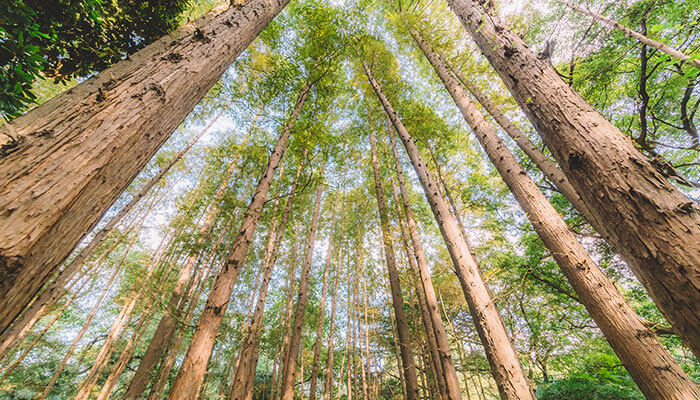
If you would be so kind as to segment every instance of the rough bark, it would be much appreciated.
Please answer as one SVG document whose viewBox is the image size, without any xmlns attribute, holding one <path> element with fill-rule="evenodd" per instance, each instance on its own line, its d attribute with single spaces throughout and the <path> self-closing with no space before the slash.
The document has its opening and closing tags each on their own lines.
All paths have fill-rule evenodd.
<svg viewBox="0 0 700 400">
<path fill-rule="evenodd" d="M 417 400 L 419 395 L 417 377 L 414 358 L 411 348 L 411 340 L 409 328 L 404 308 L 404 304 L 394 250 L 391 235 L 387 209 L 381 182 L 374 132 L 370 130 L 371 160 L 374 178 L 375 190 L 382 233 L 382 237 L 391 291 L 392 304 L 397 326 L 399 345 L 403 368 L 402 374 L 406 383 L 407 400 Z"/>
<path fill-rule="evenodd" d="M 288 350 L 282 376 L 281 397 L 282 400 L 293 400 L 294 396 L 294 383 L 296 379 L 296 371 L 304 319 L 308 297 L 309 277 L 313 252 L 321 205 L 321 198 L 323 191 L 323 185 L 319 181 L 315 197 L 315 203 L 307 239 L 307 243 L 304 261 L 302 267 L 292 329 Z"/>
<path fill-rule="evenodd" d="M 481 274 L 478 264 L 471 253 L 466 240 L 456 223 L 445 200 L 439 191 L 436 183 L 427 169 L 413 140 L 394 109 L 383 93 L 378 83 L 374 78 L 368 66 L 363 62 L 365 72 L 386 113 L 402 141 L 422 185 L 449 252 L 477 330 L 491 367 L 491 372 L 497 384 L 502 399 L 524 400 L 529 399 L 534 400 L 534 394 L 524 373 L 502 319 Z"/>
<path fill-rule="evenodd" d="M 0 185 L 3 189 L 0 195 L 0 225 L 8 228 L 0 231 L 0 292 L 5 294 L 0 301 L 0 330 L 4 331 L 48 279 L 58 266 L 112 204 L 180 123 L 239 55 L 286 5 L 289 0 L 250 0 L 241 5 L 211 12 L 153 43 L 133 55 L 9 123 L 18 137 L 14 142 L 4 135 L 0 140 Z"/>
<path fill-rule="evenodd" d="M 688 55 L 661 42 L 652 39 L 623 25 L 618 22 L 584 8 L 563 0 L 555 0 L 559 3 L 569 8 L 603 23 L 616 29 L 624 33 L 630 37 L 644 44 L 654 48 L 676 59 L 686 62 L 696 68 L 700 70 L 700 61 Z"/>
<path fill-rule="evenodd" d="M 433 326 L 433 321 L 431 317 L 426 299 L 425 290 L 423 289 L 414 252 L 407 242 L 407 234 L 400 206 L 402 203 L 399 199 L 398 190 L 392 178 L 392 185 L 394 198 L 394 202 L 397 208 L 397 214 L 399 217 L 400 237 L 412 275 L 418 306 L 425 335 L 430 361 L 432 374 L 437 382 L 440 398 L 445 400 L 448 399 L 447 384 L 445 379 L 445 375 L 438 350 L 438 344 L 435 335 L 436 332 Z"/>
<path fill-rule="evenodd" d="M 424 293 L 427 311 L 426 317 L 430 320 L 434 333 L 440 363 L 446 386 L 446 399 L 455 400 L 461 399 L 461 392 L 444 325 L 438 307 L 437 299 L 422 244 L 420 240 L 417 224 L 411 208 L 411 204 L 406 187 L 405 179 L 398 153 L 393 132 L 389 131 L 390 140 L 401 196 L 402 209 L 412 244 L 411 249 L 414 257 L 420 285 L 416 290 Z"/>
<path fill-rule="evenodd" d="M 604 274 L 578 241 L 560 216 L 497 135 L 493 128 L 482 115 L 444 63 L 414 29 L 412 35 L 431 64 L 492 162 L 522 208 L 539 236 L 543 241 L 588 311 L 647 399 L 687 399 L 700 398 L 700 391 L 666 350 L 652 331 L 648 329 L 624 299 L 615 286 Z"/>
<path fill-rule="evenodd" d="M 323 392 L 323 400 L 331 400 L 333 397 L 333 378 L 334 356 L 335 351 L 334 346 L 334 338 L 336 319 L 338 290 L 340 279 L 340 273 L 339 269 L 342 262 L 342 239 L 338 248 L 338 252 L 335 264 L 335 274 L 332 293 L 330 322 L 328 344 L 328 356 L 325 375 L 325 380 Z M 341 368 L 341 372 L 340 376 L 342 376 L 342 365 Z"/>
<path fill-rule="evenodd" d="M 171 341 L 175 331 L 175 324 L 172 318 L 179 318 L 178 309 L 187 285 L 199 255 L 195 252 L 189 256 L 185 265 L 181 270 L 169 301 L 166 312 L 162 315 L 155 332 L 127 389 L 123 399 L 128 400 L 137 399 L 141 397 L 166 346 Z M 220 203 L 228 186 L 231 176 L 238 165 L 242 153 L 238 153 L 224 175 L 201 225 L 197 233 L 197 239 L 195 248 L 201 248 L 212 229 L 214 219 L 218 213 Z M 245 146 L 248 137 L 256 125 L 259 111 L 240 146 Z M 238 176 L 233 181 L 237 181 L 244 168 L 239 168 Z"/>
<path fill-rule="evenodd" d="M 695 354 L 700 356 L 700 273 L 700 208 L 685 196 L 635 148 L 631 141 L 561 80 L 552 66 L 540 59 L 526 47 L 521 38 L 490 12 L 473 0 L 448 0 L 451 6 L 533 124 L 574 188 L 591 210 L 594 225 L 628 263 L 664 315 Z"/>
<path fill-rule="evenodd" d="M 249 246 L 259 219 L 278 166 L 287 147 L 291 132 L 304 104 L 311 87 L 311 81 L 307 80 L 273 150 L 243 219 L 231 249 L 223 266 L 215 278 L 203 312 L 172 389 L 169 396 L 169 400 L 184 399 L 194 399 L 198 396 L 221 322 L 235 283 L 247 256 Z"/>
<path fill-rule="evenodd" d="M 325 320 L 325 306 L 328 288 L 328 283 L 332 257 L 333 243 L 333 233 L 335 228 L 337 208 L 334 208 L 333 214 L 330 226 L 328 240 L 328 246 L 326 252 L 321 298 L 320 300 L 319 319 L 316 331 L 316 336 L 313 348 L 313 357 L 311 375 L 309 400 L 315 400 L 318 381 L 322 334 Z"/>
<path fill-rule="evenodd" d="M 564 174 L 510 119 L 506 117 L 496 104 L 472 82 L 458 69 L 453 66 L 446 58 L 440 57 L 445 63 L 450 70 L 459 80 L 463 87 L 467 89 L 527 156 L 530 158 L 537 167 L 545 176 L 576 209 L 588 220 L 593 220 L 587 207 Z"/>
<path fill-rule="evenodd" d="M 230 400 L 252 400 L 253 394 L 253 387 L 261 337 L 266 297 L 274 266 L 278 256 L 283 236 L 290 216 L 294 198 L 303 166 L 303 160 L 297 168 L 295 179 L 290 189 L 291 194 L 287 201 L 279 222 L 275 223 L 269 231 L 263 270 L 264 270 L 263 280 L 259 290 L 257 301 L 249 329 L 241 342 L 228 398 Z M 276 208 L 279 203 L 279 196 L 276 200 Z"/>
</svg>

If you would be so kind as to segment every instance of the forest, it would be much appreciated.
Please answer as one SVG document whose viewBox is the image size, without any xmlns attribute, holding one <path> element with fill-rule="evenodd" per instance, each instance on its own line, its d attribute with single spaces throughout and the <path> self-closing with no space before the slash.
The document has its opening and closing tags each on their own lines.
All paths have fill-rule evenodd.
<svg viewBox="0 0 700 400">
<path fill-rule="evenodd" d="M 700 0 L 2 0 L 0 10 L 0 400 L 225 400 L 700 400 Z"/>
</svg>

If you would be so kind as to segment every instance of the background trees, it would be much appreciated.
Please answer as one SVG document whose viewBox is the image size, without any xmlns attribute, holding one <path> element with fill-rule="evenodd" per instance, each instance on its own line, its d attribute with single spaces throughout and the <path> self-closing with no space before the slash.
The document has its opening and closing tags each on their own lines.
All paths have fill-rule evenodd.
<svg viewBox="0 0 700 400">
<path fill-rule="evenodd" d="M 600 299 L 584 299 L 558 267 L 550 246 L 546 247 L 472 134 L 451 98 L 406 28 L 414 25 L 462 84 L 467 80 L 484 94 L 555 169 L 561 168 L 445 2 L 350 2 L 335 4 L 291 2 L 223 74 L 110 209 L 59 269 L 66 268 L 101 228 L 207 125 L 211 125 L 180 161 L 163 176 L 86 257 L 73 277 L 59 282 L 59 293 L 18 336 L 0 362 L 0 398 L 75 398 L 147 398 L 153 400 L 176 395 L 184 358 L 206 316 L 213 283 L 221 274 L 246 214 L 255 214 L 256 228 L 240 258 L 238 275 L 220 306 L 220 320 L 209 329 L 210 354 L 198 366 L 198 383 L 187 396 L 205 399 L 276 399 L 287 396 L 321 399 L 399 399 L 408 396 L 401 345 L 412 350 L 418 399 L 457 398 L 442 376 L 453 364 L 458 396 L 464 399 L 492 400 L 509 381 L 494 373 L 461 284 L 427 196 L 438 192 L 443 199 L 439 216 L 472 241 L 470 249 L 503 325 L 503 341 L 512 344 L 511 365 L 520 365 L 523 387 L 540 399 L 640 399 L 644 397 L 584 306 Z M 557 3 L 497 4 L 493 11 L 569 85 L 624 134 L 678 190 L 697 201 L 697 150 L 693 132 L 698 101 L 697 71 Z M 567 197 L 552 173 L 544 173 L 479 104 L 475 105 L 564 222 L 641 322 L 691 381 L 700 380 L 699 362 L 616 251 Z M 697 7 L 686 1 L 639 1 L 624 9 L 613 2 L 578 3 L 688 54 L 697 55 Z M 427 192 L 399 141 L 395 166 L 389 134 L 393 128 L 369 84 L 360 60 L 365 62 L 415 143 L 413 157 L 433 179 Z M 258 200 L 259 212 L 248 208 L 278 138 L 287 131 L 290 140 L 274 176 L 268 176 L 269 194 Z M 199 15 L 207 5 L 198 3 L 172 7 L 173 17 L 148 27 L 152 32 L 176 29 L 176 16 Z M 383 245 L 387 237 L 393 244 L 397 285 L 390 285 Z M 82 77 L 113 63 L 105 57 L 103 64 L 81 65 L 71 76 Z M 171 331 L 162 347 L 154 336 L 162 320 L 170 320 Z M 375 190 L 376 181 L 384 188 L 384 221 L 380 221 Z M 430 280 L 434 291 L 429 311 L 418 301 Z M 116 12 L 95 28 L 106 34 L 122 15 Z M 375 136 L 376 169 L 372 168 L 370 133 Z M 396 307 L 404 313 L 402 334 L 397 330 Z M 276 260 L 269 258 L 273 241 L 280 240 Z M 148 16 L 123 6 L 123 16 Z M 89 3 L 104 11 L 119 4 Z M 245 391 L 234 379 L 248 375 Z M 412 210 L 413 236 L 404 206 Z M 403 187 L 398 183 L 397 164 L 404 173 Z M 56 30 L 53 35 L 67 41 L 71 37 Z M 307 249 L 311 231 L 315 231 L 314 245 Z M 316 204 L 318 227 L 311 229 Z M 288 222 L 280 223 L 289 205 Z M 288 354 L 296 355 L 292 369 Z"/>
</svg>

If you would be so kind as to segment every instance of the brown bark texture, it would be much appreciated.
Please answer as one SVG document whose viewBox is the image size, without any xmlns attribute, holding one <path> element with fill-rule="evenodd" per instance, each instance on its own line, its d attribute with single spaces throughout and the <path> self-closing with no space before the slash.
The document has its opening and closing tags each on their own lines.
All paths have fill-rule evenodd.
<svg viewBox="0 0 700 400">
<path fill-rule="evenodd" d="M 208 362 L 211 356 L 216 337 L 235 283 L 248 255 L 248 250 L 278 166 L 287 147 L 292 130 L 298 117 L 301 113 L 305 101 L 311 88 L 311 82 L 307 80 L 273 150 L 246 212 L 241 222 L 238 233 L 225 262 L 215 278 L 206 304 L 179 372 L 169 396 L 170 400 L 183 399 L 196 399 L 199 394 Z"/>
<path fill-rule="evenodd" d="M 678 332 L 684 343 L 700 357 L 700 275 L 700 208 L 684 195 L 613 125 L 561 80 L 554 68 L 526 47 L 521 38 L 494 15 L 493 10 L 472 0 L 448 0 L 451 6 L 532 123 L 571 183 L 592 213 L 593 223 L 628 263 L 664 315 Z"/>
<path fill-rule="evenodd" d="M 323 191 L 323 184 L 319 181 L 315 197 L 314 208 L 310 227 L 308 233 L 306 251 L 301 273 L 297 297 L 297 301 L 294 313 L 294 320 L 288 350 L 285 359 L 282 377 L 282 383 L 280 391 L 282 400 L 293 400 L 294 396 L 294 385 L 296 378 L 296 372 L 300 349 L 301 338 L 308 295 L 309 278 L 312 258 L 321 205 L 321 198 Z"/>
<path fill-rule="evenodd" d="M 368 66 L 363 61 L 363 67 L 370 82 L 386 113 L 402 141 L 422 185 L 449 252 L 477 330 L 491 367 L 491 372 L 497 384 L 502 399 L 524 400 L 529 399 L 534 400 L 534 394 L 525 375 L 507 331 L 490 292 L 481 274 L 479 267 L 470 250 L 466 240 L 456 223 L 447 203 L 438 188 L 434 179 L 428 170 L 413 140 L 394 109 L 384 94 Z"/>
<path fill-rule="evenodd" d="M 414 357 L 411 347 L 411 336 L 405 312 L 399 277 L 391 235 L 391 229 L 389 224 L 388 213 L 381 180 L 374 133 L 370 129 L 371 158 L 375 187 L 375 192 L 380 220 L 384 250 L 391 292 L 392 304 L 396 322 L 398 335 L 400 354 L 403 367 L 402 373 L 406 384 L 406 400 L 415 400 L 419 399 L 417 376 Z"/>
<path fill-rule="evenodd" d="M 613 283 L 608 279 L 579 242 L 558 213 L 523 169 L 467 95 L 456 78 L 438 56 L 416 31 L 412 29 L 411 33 L 440 78 L 485 151 L 523 210 L 588 311 L 647 399 L 691 399 L 700 398 L 700 391 L 666 350 L 652 331 L 647 328 L 621 295 Z"/>
<path fill-rule="evenodd" d="M 446 385 L 445 400 L 461 400 L 461 394 L 458 379 L 444 325 L 438 308 L 438 304 L 430 273 L 414 216 L 407 190 L 403 169 L 401 165 L 393 132 L 389 131 L 390 140 L 401 196 L 401 204 L 412 246 L 411 248 L 415 261 L 419 283 L 416 291 L 424 293 L 427 311 L 426 317 L 431 321 L 430 325 L 434 331 L 434 336 L 438 353 L 438 358 Z"/>
<path fill-rule="evenodd" d="M 0 139 L 0 210 L 0 226 L 6 227 L 0 233 L 0 294 L 0 331 L 4 331 L 45 283 L 58 266 L 112 204 L 180 123 L 239 55 L 286 5 L 289 0 L 250 0 L 239 6 L 211 12 L 153 43 L 133 55 L 9 123 L 19 138 L 13 141 L 4 135 Z"/>
</svg>

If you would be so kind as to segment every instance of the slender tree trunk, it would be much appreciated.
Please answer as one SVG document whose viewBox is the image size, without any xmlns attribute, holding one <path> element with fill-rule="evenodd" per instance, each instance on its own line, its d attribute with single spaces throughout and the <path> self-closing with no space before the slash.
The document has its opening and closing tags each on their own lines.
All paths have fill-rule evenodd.
<svg viewBox="0 0 700 400">
<path fill-rule="evenodd" d="M 391 291 L 392 303 L 396 319 L 400 350 L 407 393 L 407 400 L 418 400 L 418 385 L 411 343 L 410 333 L 404 309 L 404 302 L 402 294 L 391 236 L 387 210 L 382 187 L 374 133 L 370 130 L 371 160 L 375 185 L 375 192 L 379 213 L 386 261 Z"/>
<path fill-rule="evenodd" d="M 584 8 L 563 0 L 555 0 L 559 3 L 569 8 L 594 19 L 618 30 L 624 33 L 631 38 L 635 39 L 643 44 L 654 48 L 678 60 L 686 62 L 696 68 L 700 70 L 700 61 L 688 55 L 661 42 L 654 40 L 623 25 L 613 20 Z"/>
<path fill-rule="evenodd" d="M 518 146 L 533 162 L 537 167 L 545 176 L 578 211 L 588 220 L 594 220 L 590 216 L 590 212 L 578 193 L 575 190 L 565 175 L 513 122 L 504 115 L 496 104 L 473 83 L 462 74 L 460 70 L 456 68 L 445 58 L 438 54 L 453 74 L 458 78 L 463 87 L 467 89 L 510 137 L 511 137 Z"/>
<path fill-rule="evenodd" d="M 428 313 L 427 317 L 431 320 L 439 356 L 439 361 L 441 365 L 447 389 L 447 399 L 461 399 L 461 393 L 444 324 L 439 311 L 437 299 L 420 238 L 417 225 L 412 211 L 405 180 L 403 169 L 401 165 L 393 132 L 389 131 L 389 135 L 401 196 L 401 201 L 403 213 L 411 240 L 413 254 L 416 260 L 418 276 L 420 280 L 420 287 L 416 287 L 418 292 L 424 292 Z"/>
<path fill-rule="evenodd" d="M 82 327 L 74 339 L 71 345 L 68 349 L 63 359 L 40 395 L 36 397 L 36 400 L 43 400 L 47 397 L 61 373 L 67 364 L 71 356 L 77 347 L 82 338 L 87 331 L 104 299 L 108 293 L 118 274 L 121 269 L 124 260 L 128 254 L 131 248 L 132 242 L 118 263 L 104 288 L 84 322 Z"/>
<path fill-rule="evenodd" d="M 333 382 L 334 352 L 334 340 L 337 306 L 338 290 L 340 279 L 340 266 L 342 263 L 342 252 L 343 248 L 341 239 L 338 246 L 338 252 L 335 264 L 335 268 L 333 290 L 333 294 L 331 304 L 331 314 L 328 343 L 328 355 L 323 393 L 323 400 L 333 400 Z M 342 371 L 340 375 L 342 377 Z"/>
<path fill-rule="evenodd" d="M 299 351 L 306 307 L 308 299 L 308 290 L 310 269 L 321 204 L 321 198 L 323 191 L 323 186 L 322 182 L 318 182 L 312 219 L 308 234 L 306 252 L 301 274 L 297 297 L 298 297 L 294 314 L 294 321 L 291 335 L 289 348 L 284 365 L 281 392 L 281 396 L 282 400 L 293 400 L 294 396 L 294 385 L 296 376 L 297 360 L 299 355 Z"/>
<path fill-rule="evenodd" d="M 287 362 L 286 357 L 289 351 L 289 341 L 291 337 L 293 322 L 292 320 L 294 308 L 294 296 L 296 284 L 296 274 L 298 254 L 300 225 L 298 220 L 295 226 L 294 242 L 290 256 L 288 272 L 287 293 L 286 304 L 283 319 L 284 323 L 282 343 L 281 362 L 280 372 L 283 372 L 284 364 Z M 275 400 L 281 396 L 282 373 L 280 373 L 275 384 L 277 395 L 272 398 Z"/>
<path fill-rule="evenodd" d="M 591 222 L 628 263 L 664 315 L 695 354 L 700 357 L 700 280 L 700 209 L 668 181 L 633 145 L 625 136 L 560 79 L 553 67 L 529 50 L 518 35 L 512 31 L 493 14 L 472 0 L 448 0 L 451 5 L 485 56 L 491 63 L 535 127 L 573 186 L 593 213 Z"/>
<path fill-rule="evenodd" d="M 177 312 L 190 277 L 197 261 L 198 254 L 195 252 L 189 256 L 185 265 L 181 270 L 169 301 L 167 310 L 162 316 L 154 334 L 129 385 L 123 398 L 125 400 L 140 399 L 167 344 L 171 341 L 175 331 L 173 317 L 177 318 L 181 317 Z M 241 153 L 238 153 L 230 165 L 221 181 L 199 230 L 195 248 L 200 248 L 211 231 L 214 219 L 218 213 L 220 203 L 228 186 L 231 176 L 238 165 Z M 261 108 L 256 115 L 251 126 L 240 146 L 245 146 L 248 138 L 256 124 Z M 238 176 L 233 181 L 237 181 L 244 168 L 239 168 Z"/>
<path fill-rule="evenodd" d="M 321 297 L 320 302 L 319 319 L 316 331 L 316 336 L 313 348 L 313 358 L 311 374 L 309 400 L 315 400 L 316 396 L 319 368 L 322 336 L 325 319 L 325 305 L 327 296 L 329 275 L 330 271 L 332 257 L 333 243 L 333 233 L 335 228 L 337 208 L 334 208 L 333 214 L 329 230 L 328 243 L 325 262 Z"/>
<path fill-rule="evenodd" d="M 308 80 L 300 93 L 293 111 L 284 127 L 281 135 L 268 161 L 267 165 L 240 226 L 238 233 L 225 263 L 213 283 L 207 302 L 184 360 L 169 396 L 169 400 L 184 399 L 195 399 L 199 392 L 218 331 L 235 282 L 248 254 L 248 249 L 277 168 L 287 147 L 292 128 L 301 112 L 303 105 L 311 87 L 311 81 Z"/>
<path fill-rule="evenodd" d="M 527 215 L 535 230 L 541 238 L 596 323 L 639 387 L 648 399 L 687 399 L 700 398 L 700 391 L 660 343 L 654 333 L 647 328 L 621 295 L 615 286 L 604 274 L 591 258 L 560 216 L 506 147 L 446 66 L 416 31 L 412 30 L 414 38 L 442 81 L 487 154 Z"/>
<path fill-rule="evenodd" d="M 438 351 L 438 346 L 433 325 L 432 319 L 429 314 L 429 310 L 416 262 L 415 255 L 412 248 L 410 248 L 406 239 L 406 230 L 401 211 L 398 207 L 402 204 L 399 198 L 397 189 L 392 178 L 391 182 L 394 198 L 394 202 L 397 208 L 397 214 L 399 217 L 400 237 L 412 275 L 419 310 L 427 344 L 426 346 L 429 354 L 430 364 L 431 370 L 438 386 L 440 398 L 444 400 L 448 400 L 447 384 L 445 380 L 445 376 Z"/>
<path fill-rule="evenodd" d="M 266 247 L 266 254 L 264 262 L 264 274 L 251 324 L 241 343 L 228 398 L 230 400 L 252 400 L 253 394 L 253 389 L 258 358 L 266 296 L 273 269 L 276 262 L 287 223 L 289 219 L 295 195 L 303 167 L 303 160 L 297 168 L 295 179 L 290 189 L 291 194 L 287 201 L 279 223 L 274 222 L 268 233 L 268 241 Z M 279 202 L 279 196 L 276 200 L 275 210 L 277 209 Z"/>
<path fill-rule="evenodd" d="M 69 298 L 64 303 L 58 311 L 56 311 L 53 317 L 41 330 L 27 346 L 17 358 L 7 365 L 5 369 L 1 372 L 0 381 L 10 375 L 16 366 L 20 364 L 27 356 L 34 347 L 48 331 L 58 319 L 62 316 L 65 311 L 75 299 L 84 294 L 82 291 L 84 288 L 92 279 L 86 278 Z"/>
<path fill-rule="evenodd" d="M 402 398 L 405 399 L 407 398 L 406 392 L 406 388 L 403 371 L 403 366 L 401 361 L 398 338 L 395 319 L 393 315 L 389 312 L 392 325 L 392 336 L 397 364 L 397 370 L 401 386 L 402 394 Z M 391 297 L 388 285 L 384 284 L 385 288 L 387 299 Z"/>
<path fill-rule="evenodd" d="M 365 72 L 386 113 L 400 137 L 410 158 L 423 187 L 450 254 L 477 330 L 491 366 L 491 371 L 497 383 L 502 399 L 511 399 L 516 400 L 534 399 L 534 394 L 520 364 L 513 345 L 507 333 L 505 326 L 482 276 L 478 265 L 470 251 L 465 238 L 452 217 L 447 203 L 440 192 L 435 181 L 427 169 L 415 144 L 396 112 L 386 98 L 367 65 L 363 62 Z"/>
<path fill-rule="evenodd" d="M 133 55 L 16 119 L 1 129 L 14 131 L 14 141 L 4 134 L 0 140 L 0 188 L 0 209 L 11 210 L 0 215 L 0 226 L 8 228 L 0 231 L 0 292 L 5 294 L 0 301 L 0 331 L 4 331 L 46 282 L 57 267 L 118 197 L 163 143 L 238 56 L 286 5 L 288 0 L 252 0 L 223 11 L 215 10 L 153 43 Z"/>
<path fill-rule="evenodd" d="M 129 338 L 117 361 L 114 365 L 111 372 L 102 385 L 102 387 L 98 395 L 97 400 L 108 400 L 119 378 L 133 355 L 136 346 L 137 346 L 153 316 L 152 314 L 143 318 L 142 320 L 134 330 L 134 334 Z"/>
</svg>

